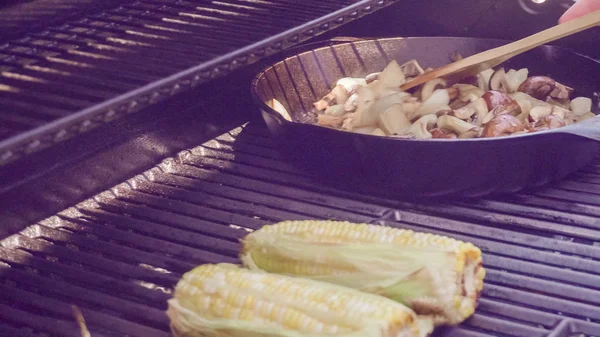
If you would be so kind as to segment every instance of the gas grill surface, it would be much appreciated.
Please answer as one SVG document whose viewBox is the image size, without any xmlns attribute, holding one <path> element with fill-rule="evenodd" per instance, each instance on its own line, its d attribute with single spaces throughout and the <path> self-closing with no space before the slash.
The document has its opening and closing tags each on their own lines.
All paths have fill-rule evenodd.
<svg viewBox="0 0 600 337">
<path fill-rule="evenodd" d="M 477 314 L 459 327 L 438 330 L 437 337 L 600 337 L 600 160 L 560 183 L 514 195 L 475 200 L 397 201 L 332 189 L 280 160 L 263 122 L 252 121 L 212 139 L 216 135 L 258 116 L 251 106 L 249 81 L 259 69 L 236 68 L 397 1 L 393 0 L 332 1 L 193 0 L 31 0 L 18 5 L 32 9 L 20 16 L 0 11 L 0 166 L 0 194 L 0 337 L 81 337 L 71 306 L 79 306 L 93 337 L 170 337 L 165 310 L 173 288 L 181 275 L 201 263 L 236 262 L 240 238 L 265 224 L 290 219 L 335 219 L 386 225 L 445 235 L 472 242 L 482 249 L 488 274 Z M 376 36 L 443 35 L 517 38 L 549 26 L 571 0 L 549 0 L 539 6 L 526 1 L 463 0 L 446 3 L 433 0 L 405 0 L 362 20 L 360 25 L 348 25 L 330 35 Z M 583 35 L 585 54 L 600 57 L 596 41 Z M 524 3 L 553 15 L 532 15 L 518 8 Z M 119 95 L 144 85 L 146 89 L 130 95 Z M 145 112 L 111 121 L 142 108 Z M 194 70 L 167 79 L 182 69 Z"/>
<path fill-rule="evenodd" d="M 328 188 L 281 161 L 262 123 L 252 122 L 222 135 L 198 147 L 185 151 L 136 177 L 3 240 L 0 250 L 0 336 L 80 336 L 71 312 L 72 303 L 80 307 L 93 336 L 130 336 L 151 337 L 168 336 L 168 320 L 164 312 L 173 287 L 183 273 L 201 263 L 236 262 L 239 238 L 267 223 L 293 219 L 336 219 L 380 224 L 445 235 L 472 242 L 482 248 L 488 273 L 480 305 L 475 316 L 460 327 L 439 330 L 437 336 L 467 337 L 500 336 L 543 337 L 600 336 L 600 161 L 558 185 L 504 198 L 418 203 L 381 199 Z"/>
<path fill-rule="evenodd" d="M 9 33 L 0 33 L 0 165 L 40 150 L 185 91 L 200 84 L 229 73 L 243 66 L 389 5 L 398 0 L 330 0 L 308 1 L 280 0 L 231 0 L 215 1 L 185 0 L 141 0 L 92 2 L 85 0 L 36 1 L 0 13 L 0 28 Z M 15 38 L 12 34 L 28 28 L 28 32 Z M 79 7 L 87 8 L 82 15 L 76 15 Z M 60 24 L 47 18 L 63 18 Z M 45 19 L 49 25 L 38 28 Z"/>
</svg>

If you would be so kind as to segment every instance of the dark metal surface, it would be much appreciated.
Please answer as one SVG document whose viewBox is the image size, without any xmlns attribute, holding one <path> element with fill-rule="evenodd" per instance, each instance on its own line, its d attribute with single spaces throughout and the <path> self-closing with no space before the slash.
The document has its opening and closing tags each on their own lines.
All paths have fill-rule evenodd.
<svg viewBox="0 0 600 337">
<path fill-rule="evenodd" d="M 554 130 L 508 137 L 447 140 L 441 139 L 416 140 L 358 134 L 315 125 L 315 117 L 310 115 L 312 104 L 330 91 L 338 79 L 345 77 L 363 77 L 370 73 L 381 71 L 393 58 L 401 64 L 415 58 L 425 67 L 437 67 L 448 63 L 450 54 L 457 51 L 465 57 L 500 45 L 505 41 L 484 39 L 435 37 L 431 38 L 394 38 L 353 42 L 320 48 L 290 57 L 269 67 L 257 77 L 252 87 L 253 93 L 271 133 L 276 137 L 278 148 L 291 160 L 301 167 L 322 177 L 322 181 L 337 186 L 350 184 L 368 193 L 391 196 L 436 196 L 457 194 L 472 196 L 479 196 L 491 193 L 511 193 L 526 187 L 539 186 L 562 178 L 590 162 L 600 149 L 600 137 L 597 120 Z M 600 63 L 558 47 L 542 46 L 503 63 L 504 68 L 528 68 L 530 75 L 545 75 L 576 89 L 574 96 L 591 97 L 596 102 L 591 112 L 600 113 L 600 82 Z M 292 123 L 263 103 L 273 98 L 281 102 L 292 116 Z"/>
<path fill-rule="evenodd" d="M 365 0 L 296 2 L 292 1 L 249 1 L 243 0 L 206 2 L 197 0 L 140 0 L 123 2 L 121 6 L 34 32 L 0 45 L 0 165 L 60 142 L 110 121 L 139 110 L 202 83 L 229 73 L 241 67 L 389 5 L 398 0 Z"/>
<path fill-rule="evenodd" d="M 79 337 L 79 331 L 72 317 L 70 305 L 74 304 L 81 308 L 93 337 L 131 336 L 150 337 L 168 336 L 168 321 L 164 311 L 173 286 L 184 272 L 201 263 L 236 262 L 239 238 L 264 224 L 287 219 L 334 219 L 382 224 L 446 235 L 472 242 L 483 249 L 487 275 L 483 295 L 476 315 L 460 327 L 438 330 L 437 336 L 466 337 L 536 337 L 600 336 L 600 192 L 600 161 L 559 184 L 505 198 L 419 203 L 379 198 L 322 186 L 311 177 L 282 162 L 261 122 L 236 129 L 189 151 L 185 151 L 140 175 L 1 241 L 0 256 L 0 336 L 42 336 Z"/>
</svg>

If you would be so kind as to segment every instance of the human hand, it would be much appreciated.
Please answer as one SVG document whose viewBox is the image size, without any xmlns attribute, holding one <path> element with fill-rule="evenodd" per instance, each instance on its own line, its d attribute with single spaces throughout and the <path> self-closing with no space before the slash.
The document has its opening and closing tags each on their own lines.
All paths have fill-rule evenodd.
<svg viewBox="0 0 600 337">
<path fill-rule="evenodd" d="M 575 4 L 568 9 L 561 17 L 559 20 L 559 23 L 563 23 L 570 20 L 574 19 L 594 11 L 600 10 L 600 0 L 578 0 Z"/>
</svg>

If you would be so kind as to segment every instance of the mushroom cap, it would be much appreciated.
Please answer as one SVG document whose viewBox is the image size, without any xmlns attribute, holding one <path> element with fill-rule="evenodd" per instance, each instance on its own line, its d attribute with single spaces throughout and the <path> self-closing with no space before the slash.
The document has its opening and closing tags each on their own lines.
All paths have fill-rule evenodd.
<svg viewBox="0 0 600 337">
<path fill-rule="evenodd" d="M 505 106 L 515 102 L 508 94 L 500 91 L 495 90 L 491 90 L 484 93 L 482 97 L 486 103 L 489 111 L 493 110 L 499 106 Z"/>
<path fill-rule="evenodd" d="M 456 139 L 458 136 L 454 133 L 448 130 L 439 128 L 435 128 L 429 131 L 431 132 L 432 138 L 437 139 Z"/>
<path fill-rule="evenodd" d="M 544 76 L 534 76 L 528 78 L 519 86 L 518 91 L 523 92 L 539 100 L 544 100 L 553 92 L 556 87 L 556 82 L 551 78 Z"/>
<path fill-rule="evenodd" d="M 504 114 L 493 117 L 485 126 L 482 133 L 482 137 L 496 137 L 508 135 L 518 132 L 524 131 L 525 127 L 521 121 L 512 115 L 507 114 Z"/>
</svg>

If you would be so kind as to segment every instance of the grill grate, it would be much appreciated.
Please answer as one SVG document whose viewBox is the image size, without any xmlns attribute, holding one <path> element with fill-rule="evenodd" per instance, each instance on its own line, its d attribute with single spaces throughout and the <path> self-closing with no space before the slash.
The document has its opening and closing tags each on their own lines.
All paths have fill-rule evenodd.
<svg viewBox="0 0 600 337">
<path fill-rule="evenodd" d="M 297 2 L 292 0 L 263 1 L 241 0 L 204 1 L 196 0 L 140 0 L 127 2 L 119 7 L 50 27 L 0 45 L 0 165 L 64 140 L 119 117 L 131 113 L 200 84 L 229 73 L 238 68 L 391 4 L 398 0 L 326 0 Z"/>
<path fill-rule="evenodd" d="M 183 273 L 200 263 L 235 262 L 239 238 L 267 223 L 289 219 L 335 219 L 382 224 L 446 235 L 472 242 L 482 248 L 488 273 L 482 299 L 476 315 L 460 327 L 440 330 L 438 336 L 469 337 L 499 336 L 546 337 L 600 336 L 600 198 L 595 186 L 599 184 L 600 164 L 593 165 L 569 179 L 553 186 L 504 198 L 421 203 L 401 202 L 335 190 L 313 182 L 310 177 L 281 162 L 262 124 L 248 124 L 168 160 L 154 168 L 55 216 L 30 226 L 22 232 L 2 241 L 0 247 L 0 333 L 12 336 L 78 336 L 78 329 L 72 318 L 70 305 L 75 304 L 81 308 L 93 336 L 168 336 L 168 322 L 164 312 L 172 287 Z"/>
</svg>

